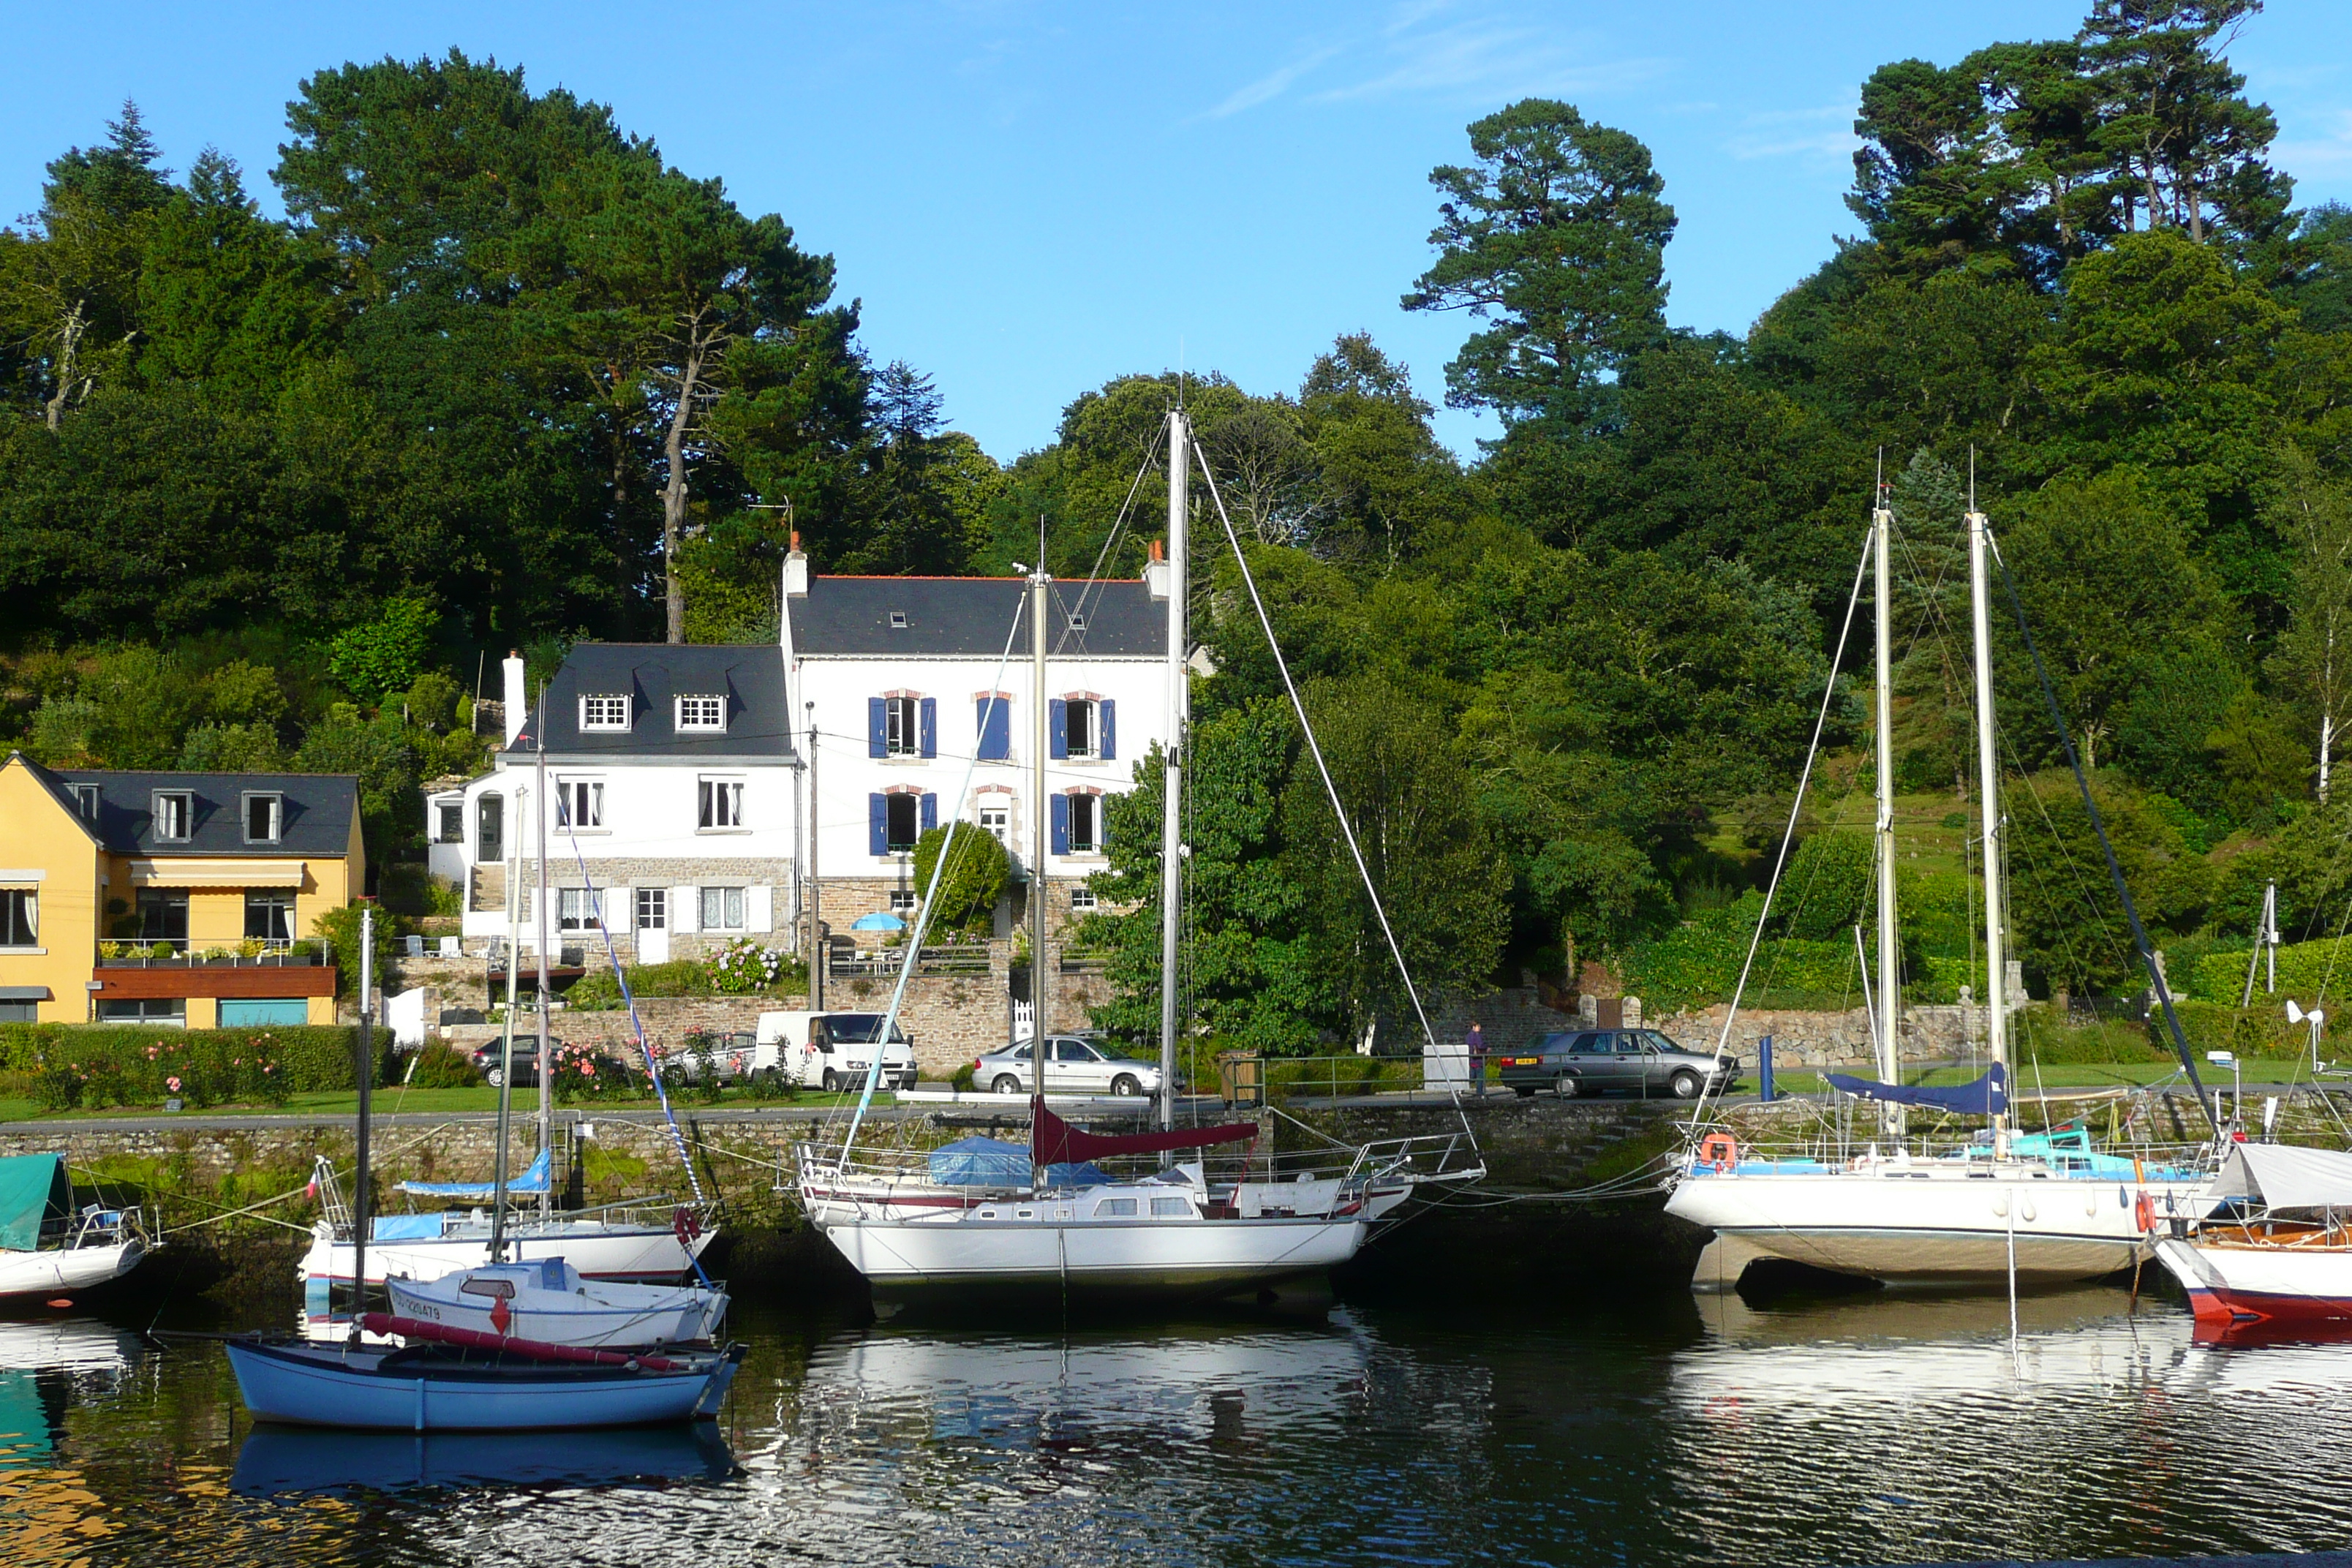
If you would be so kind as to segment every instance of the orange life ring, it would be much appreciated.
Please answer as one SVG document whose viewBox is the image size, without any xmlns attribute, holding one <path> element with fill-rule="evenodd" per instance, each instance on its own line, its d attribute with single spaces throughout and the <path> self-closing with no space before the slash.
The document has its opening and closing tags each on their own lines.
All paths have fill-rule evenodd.
<svg viewBox="0 0 2352 1568">
<path fill-rule="evenodd" d="M 1710 1163 L 1717 1173 L 1728 1172 L 1737 1162 L 1737 1144 L 1730 1135 L 1717 1132 L 1710 1134 L 1702 1140 L 1699 1148 L 1699 1156 L 1702 1162 Z"/>
<path fill-rule="evenodd" d="M 2152 1194 L 2143 1190 L 2138 1194 L 2135 1205 L 2135 1217 L 2137 1227 L 2142 1234 L 2151 1233 L 2157 1226 L 2156 1206 Z"/>
</svg>

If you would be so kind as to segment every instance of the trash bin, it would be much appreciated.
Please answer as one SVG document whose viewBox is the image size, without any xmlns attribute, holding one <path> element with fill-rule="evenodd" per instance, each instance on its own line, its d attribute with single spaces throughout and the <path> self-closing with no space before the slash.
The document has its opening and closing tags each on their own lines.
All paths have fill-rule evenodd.
<svg viewBox="0 0 2352 1568">
<path fill-rule="evenodd" d="M 1261 1108 L 1265 1101 L 1264 1057 L 1256 1052 L 1230 1051 L 1219 1054 L 1216 1059 L 1223 1104 L 1228 1107 Z"/>
</svg>

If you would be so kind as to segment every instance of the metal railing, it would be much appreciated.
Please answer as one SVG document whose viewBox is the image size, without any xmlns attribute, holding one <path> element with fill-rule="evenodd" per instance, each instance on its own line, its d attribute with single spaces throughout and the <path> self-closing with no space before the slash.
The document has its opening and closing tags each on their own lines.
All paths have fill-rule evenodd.
<svg viewBox="0 0 2352 1568">
<path fill-rule="evenodd" d="M 937 947 L 925 946 L 917 956 L 916 973 L 919 975 L 987 975 L 992 972 L 989 952 L 985 946 L 956 945 Z M 845 954 L 836 952 L 828 955 L 827 974 L 838 977 L 895 977 L 904 962 L 904 948 L 884 948 Z"/>
<path fill-rule="evenodd" d="M 96 943 L 94 964 L 102 968 L 205 967 L 315 967 L 333 964 L 331 943 L 326 939 L 244 938 L 200 944 L 187 938 L 122 938 Z"/>
<path fill-rule="evenodd" d="M 1263 1080 L 1268 1100 L 1318 1096 L 1334 1099 L 1371 1095 L 1385 1092 L 1418 1092 L 1426 1087 L 1423 1058 L 1350 1055 L 1312 1058 L 1264 1058 Z"/>
</svg>

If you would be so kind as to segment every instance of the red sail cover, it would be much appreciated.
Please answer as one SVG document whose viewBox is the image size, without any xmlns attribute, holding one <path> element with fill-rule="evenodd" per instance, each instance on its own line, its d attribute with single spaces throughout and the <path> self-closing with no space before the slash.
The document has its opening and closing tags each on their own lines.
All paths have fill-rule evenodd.
<svg viewBox="0 0 2352 1568">
<path fill-rule="evenodd" d="M 1111 1135 L 1091 1133 L 1074 1127 L 1045 1106 L 1042 1098 L 1033 1098 L 1033 1160 L 1040 1166 L 1082 1163 L 1092 1158 L 1202 1148 L 1225 1143 L 1254 1141 L 1259 1129 L 1252 1122 L 1144 1133 Z"/>
</svg>

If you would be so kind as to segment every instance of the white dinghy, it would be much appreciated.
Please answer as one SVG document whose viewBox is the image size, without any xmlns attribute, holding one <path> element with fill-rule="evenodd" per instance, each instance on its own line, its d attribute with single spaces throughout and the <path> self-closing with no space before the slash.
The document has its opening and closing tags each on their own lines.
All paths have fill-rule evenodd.
<svg viewBox="0 0 2352 1568">
<path fill-rule="evenodd" d="M 103 1284 L 131 1272 L 151 1249 L 137 1209 L 110 1209 L 92 1205 L 75 1211 L 62 1155 L 51 1153 L 0 1157 L 0 1302 L 42 1300 Z"/>
<path fill-rule="evenodd" d="M 717 1339 L 728 1301 L 725 1292 L 696 1287 L 637 1285 L 587 1279 L 560 1257 L 539 1261 L 486 1266 L 425 1280 L 393 1278 L 385 1282 L 394 1316 L 480 1332 L 552 1344 L 604 1348 L 642 1348 L 704 1343 Z"/>
</svg>

